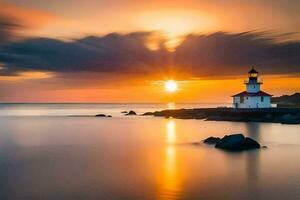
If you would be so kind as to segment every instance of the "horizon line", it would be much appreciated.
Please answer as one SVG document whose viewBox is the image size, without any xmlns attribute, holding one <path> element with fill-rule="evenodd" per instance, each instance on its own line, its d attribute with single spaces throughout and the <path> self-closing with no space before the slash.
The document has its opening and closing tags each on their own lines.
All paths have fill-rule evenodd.
<svg viewBox="0 0 300 200">
<path fill-rule="evenodd" d="M 169 103 L 178 104 L 231 104 L 231 102 L 0 102 L 0 104 L 171 104 Z"/>
</svg>

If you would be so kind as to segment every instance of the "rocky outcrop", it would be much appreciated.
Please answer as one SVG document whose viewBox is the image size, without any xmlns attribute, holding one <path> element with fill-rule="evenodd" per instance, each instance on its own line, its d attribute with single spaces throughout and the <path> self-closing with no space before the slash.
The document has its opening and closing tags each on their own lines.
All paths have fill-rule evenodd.
<svg viewBox="0 0 300 200">
<path fill-rule="evenodd" d="M 225 136 L 216 143 L 215 148 L 218 148 L 233 151 L 239 151 L 252 149 L 256 149 L 260 148 L 260 144 L 254 140 L 245 136 L 241 134 L 234 134 L 232 135 L 227 135 Z"/>
<path fill-rule="evenodd" d="M 226 135 L 222 138 L 221 139 L 216 137 L 210 137 L 204 140 L 203 142 L 207 144 L 215 144 L 215 148 L 224 149 L 224 150 L 233 151 L 240 151 L 254 149 L 258 149 L 261 147 L 259 143 L 253 139 L 246 137 L 242 134 L 234 134 L 230 135 Z"/>
<path fill-rule="evenodd" d="M 271 98 L 271 102 L 277 104 L 277 107 L 284 108 L 300 108 L 300 93 L 298 92 L 299 93 L 295 93 L 292 95 L 285 95 L 278 97 L 273 97 Z"/>
<path fill-rule="evenodd" d="M 274 123 L 295 124 L 300 124 L 300 108 L 269 108 L 247 109 L 225 108 L 197 108 L 193 109 L 184 109 L 170 110 L 166 110 L 151 112 L 144 113 L 143 115 L 147 116 L 151 115 L 159 117 L 165 117 L 169 118 L 170 117 L 180 119 L 202 119 L 212 121 L 229 121 L 252 122 L 270 122 Z"/>
<path fill-rule="evenodd" d="M 280 119 L 281 123 L 286 124 L 300 124 L 300 117 L 298 117 L 294 115 L 288 114 L 286 114 L 280 117 L 282 118 Z"/>
<path fill-rule="evenodd" d="M 203 142 L 206 144 L 215 144 L 221 140 L 221 138 L 217 137 L 208 137 L 210 138 L 206 138 Z"/>
<path fill-rule="evenodd" d="M 96 114 L 98 115 L 95 115 L 95 117 L 113 117 L 110 115 L 100 114 Z"/>
<path fill-rule="evenodd" d="M 126 116 L 131 115 L 137 115 L 136 112 L 135 112 L 132 110 L 129 111 L 129 112 L 125 114 Z"/>
</svg>

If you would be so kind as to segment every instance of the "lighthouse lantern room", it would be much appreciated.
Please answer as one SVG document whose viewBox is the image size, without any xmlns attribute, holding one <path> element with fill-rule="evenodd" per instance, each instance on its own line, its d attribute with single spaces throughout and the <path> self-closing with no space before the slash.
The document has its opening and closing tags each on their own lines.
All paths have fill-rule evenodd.
<svg viewBox="0 0 300 200">
<path fill-rule="evenodd" d="M 246 91 L 237 94 L 232 96 L 233 98 L 233 107 L 236 108 L 267 108 L 271 107 L 271 95 L 265 92 L 261 91 L 261 86 L 262 82 L 259 78 L 258 72 L 253 68 L 248 72 L 248 79 L 244 82 L 246 86 Z"/>
</svg>

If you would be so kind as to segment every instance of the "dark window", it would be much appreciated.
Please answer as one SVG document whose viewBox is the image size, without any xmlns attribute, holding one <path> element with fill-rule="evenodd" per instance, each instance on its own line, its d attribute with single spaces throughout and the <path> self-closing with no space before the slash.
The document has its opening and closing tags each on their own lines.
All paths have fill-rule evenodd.
<svg viewBox="0 0 300 200">
<path fill-rule="evenodd" d="M 261 102 L 265 101 L 264 100 L 264 97 L 262 95 L 261 97 Z"/>
<path fill-rule="evenodd" d="M 244 103 L 244 96 L 241 96 L 240 98 L 240 102 L 243 103 Z"/>
</svg>

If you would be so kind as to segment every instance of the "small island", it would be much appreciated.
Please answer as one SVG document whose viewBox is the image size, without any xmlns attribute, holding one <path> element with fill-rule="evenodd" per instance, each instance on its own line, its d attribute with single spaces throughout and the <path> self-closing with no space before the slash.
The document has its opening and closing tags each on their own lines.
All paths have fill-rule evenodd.
<svg viewBox="0 0 300 200">
<path fill-rule="evenodd" d="M 149 112 L 142 114 L 145 116 L 150 115 L 154 116 L 161 117 L 184 119 L 203 119 L 213 121 L 229 121 L 252 122 L 270 122 L 274 123 L 295 124 L 300 124 L 300 108 L 270 108 L 248 109 L 224 108 L 197 108 L 193 109 L 187 109 L 165 110 L 153 112 Z"/>
</svg>

